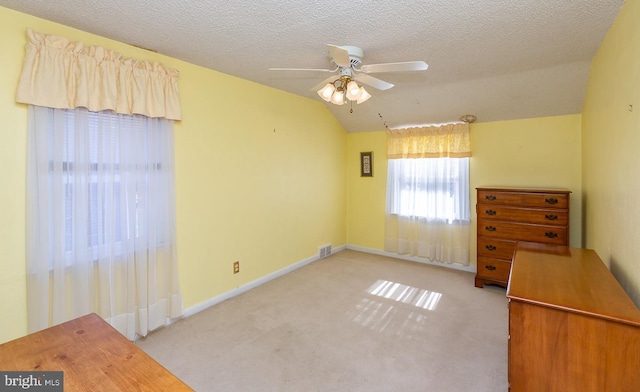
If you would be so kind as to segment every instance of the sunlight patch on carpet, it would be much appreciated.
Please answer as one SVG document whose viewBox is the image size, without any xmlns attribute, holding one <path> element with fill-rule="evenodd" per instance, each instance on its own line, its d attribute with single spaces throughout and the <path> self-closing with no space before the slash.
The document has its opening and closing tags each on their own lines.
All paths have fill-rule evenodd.
<svg viewBox="0 0 640 392">
<path fill-rule="evenodd" d="M 442 296 L 441 293 L 431 291 L 385 280 L 379 280 L 367 289 L 368 293 L 376 296 L 393 300 L 399 302 L 412 305 L 427 310 L 435 310 Z"/>
</svg>

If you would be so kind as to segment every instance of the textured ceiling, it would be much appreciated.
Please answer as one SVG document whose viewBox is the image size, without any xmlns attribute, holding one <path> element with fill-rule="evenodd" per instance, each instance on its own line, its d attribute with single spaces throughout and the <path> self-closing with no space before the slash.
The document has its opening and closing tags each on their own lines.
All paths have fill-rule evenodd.
<svg viewBox="0 0 640 392">
<path fill-rule="evenodd" d="M 123 42 L 145 47 L 169 56 L 316 100 L 326 105 L 348 132 L 377 131 L 400 126 L 454 121 L 466 114 L 475 114 L 480 122 L 581 113 L 590 62 L 625 0 L 407 0 L 403 1 L 275 0 L 246 1 L 224 0 L 101 0 L 54 0 L 0 0 L 2 6 Z M 368 102 L 353 106 L 353 113 L 349 113 L 349 105 L 337 106 L 324 102 L 310 88 L 330 75 L 324 73 L 267 71 L 271 67 L 310 68 L 329 68 L 326 44 L 359 46 L 364 50 L 363 64 L 424 60 L 430 65 L 428 71 L 408 73 L 376 73 L 376 77 L 396 85 L 386 92 L 367 88 L 373 96 Z"/>
</svg>

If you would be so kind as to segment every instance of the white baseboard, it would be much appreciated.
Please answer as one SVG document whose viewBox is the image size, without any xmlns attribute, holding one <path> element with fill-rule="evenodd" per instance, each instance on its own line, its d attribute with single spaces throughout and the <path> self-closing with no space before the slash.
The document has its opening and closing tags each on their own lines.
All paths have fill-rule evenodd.
<svg viewBox="0 0 640 392">
<path fill-rule="evenodd" d="M 309 264 L 320 259 L 318 255 L 314 255 L 267 275 L 238 287 L 200 303 L 185 309 L 182 318 L 189 317 L 219 303 L 248 291 L 272 280 L 285 275 Z M 331 254 L 347 249 L 345 245 L 334 247 Z"/>
<path fill-rule="evenodd" d="M 459 270 L 476 273 L 478 269 L 474 266 L 466 266 L 458 263 L 454 263 L 434 262 L 426 258 L 414 256 L 406 255 L 399 254 L 391 252 L 383 251 L 376 249 L 363 247 L 355 245 L 346 245 L 346 249 L 347 249 L 373 254 L 410 261 L 441 267 Z"/>
<path fill-rule="evenodd" d="M 189 317 L 226 300 L 232 298 L 282 276 L 294 271 L 320 259 L 318 255 L 314 255 L 274 272 L 214 297 L 195 305 L 185 309 L 182 317 L 170 321 L 174 322 L 181 318 Z M 466 266 L 456 263 L 451 264 L 431 261 L 425 258 L 407 255 L 403 255 L 355 245 L 344 245 L 333 248 L 332 254 L 347 249 L 373 254 L 431 265 L 441 267 L 476 273 L 476 266 Z"/>
</svg>

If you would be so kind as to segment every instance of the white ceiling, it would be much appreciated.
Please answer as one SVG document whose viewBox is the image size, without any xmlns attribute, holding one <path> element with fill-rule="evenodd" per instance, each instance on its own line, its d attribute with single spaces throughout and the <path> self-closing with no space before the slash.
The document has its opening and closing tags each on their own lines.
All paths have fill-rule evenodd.
<svg viewBox="0 0 640 392">
<path fill-rule="evenodd" d="M 376 131 L 408 125 L 455 121 L 465 114 L 475 114 L 480 122 L 581 113 L 590 62 L 625 0 L 406 0 L 402 1 L 280 0 L 239 1 L 235 0 L 54 0 L 0 0 L 0 5 L 123 42 L 147 48 L 172 57 L 319 101 L 326 105 L 348 132 Z M 329 68 L 326 44 L 359 46 L 364 49 L 363 64 L 424 60 L 430 65 L 425 72 L 374 74 L 396 86 L 386 92 L 368 88 L 373 98 L 352 108 L 326 103 L 310 88 L 329 76 L 325 73 L 268 71 L 269 67 Z"/>
</svg>

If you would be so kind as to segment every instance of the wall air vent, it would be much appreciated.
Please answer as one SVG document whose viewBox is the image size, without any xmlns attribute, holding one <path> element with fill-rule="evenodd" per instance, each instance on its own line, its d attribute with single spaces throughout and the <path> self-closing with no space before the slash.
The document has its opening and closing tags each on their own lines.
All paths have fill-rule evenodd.
<svg viewBox="0 0 640 392">
<path fill-rule="evenodd" d="M 319 249 L 319 258 L 324 258 L 331 255 L 332 251 L 332 245 L 330 244 L 322 246 Z"/>
</svg>

